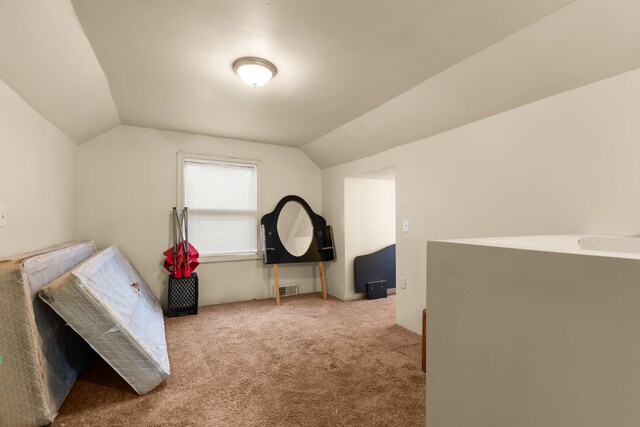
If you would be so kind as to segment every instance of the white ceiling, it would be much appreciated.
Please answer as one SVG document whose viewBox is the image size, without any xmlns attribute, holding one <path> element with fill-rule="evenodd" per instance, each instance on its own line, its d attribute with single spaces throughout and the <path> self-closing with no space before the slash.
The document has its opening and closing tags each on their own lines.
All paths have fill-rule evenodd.
<svg viewBox="0 0 640 427">
<path fill-rule="evenodd" d="M 412 0 L 390 1 L 351 0 L 347 1 L 308 0 L 111 0 L 107 1 L 73 0 L 77 15 L 108 79 L 115 103 L 124 124 L 298 146 L 302 145 L 333 130 L 465 58 L 567 4 L 570 0 L 513 1 L 509 0 Z M 276 64 L 279 74 L 267 86 L 257 89 L 245 86 L 232 71 L 231 64 L 241 56 L 262 56 Z"/>
<path fill-rule="evenodd" d="M 495 114 L 640 67 L 640 0 L 580 0 L 541 20 L 459 63 L 378 107 L 306 145 L 301 148 L 321 169 L 372 155 L 390 148 L 425 138 Z"/>
<path fill-rule="evenodd" d="M 0 77 L 38 111 L 79 144 L 119 124 L 123 124 L 297 146 L 322 168 L 360 158 L 619 73 L 639 66 L 640 1 L 632 0 L 403 0 L 394 2 L 306 0 L 73 0 L 73 7 L 69 0 L 0 0 Z M 256 89 L 245 86 L 231 70 L 231 63 L 240 56 L 260 56 L 275 62 L 279 73 L 269 85 Z"/>
<path fill-rule="evenodd" d="M 76 142 L 82 142 L 121 124 L 106 79 L 69 0 L 49 0 L 45 1 L 23 0 L 0 0 L 0 78 L 42 115 Z"/>
</svg>

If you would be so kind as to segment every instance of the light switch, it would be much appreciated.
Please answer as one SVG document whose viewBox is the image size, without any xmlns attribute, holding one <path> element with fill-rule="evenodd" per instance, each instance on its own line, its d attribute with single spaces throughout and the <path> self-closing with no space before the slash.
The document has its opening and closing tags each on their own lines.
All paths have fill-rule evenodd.
<svg viewBox="0 0 640 427">
<path fill-rule="evenodd" d="M 406 278 L 404 277 L 400 277 L 400 280 L 399 287 L 403 289 L 406 289 Z"/>
<path fill-rule="evenodd" d="M 0 204 L 0 227 L 2 227 L 6 226 L 6 205 L 4 205 Z"/>
<path fill-rule="evenodd" d="M 403 219 L 402 224 L 402 231 L 405 232 L 409 232 L 410 230 L 410 223 L 409 219 Z"/>
</svg>

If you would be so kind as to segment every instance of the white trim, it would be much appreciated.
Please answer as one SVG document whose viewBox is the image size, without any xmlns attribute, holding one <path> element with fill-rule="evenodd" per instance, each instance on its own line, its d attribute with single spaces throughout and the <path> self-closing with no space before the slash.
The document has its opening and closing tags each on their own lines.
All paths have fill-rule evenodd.
<svg viewBox="0 0 640 427">
<path fill-rule="evenodd" d="M 239 165 L 254 165 L 256 169 L 256 190 L 257 194 L 256 217 L 257 239 L 256 246 L 257 250 L 256 254 L 238 255 L 233 254 L 201 256 L 199 259 L 200 263 L 225 262 L 235 261 L 256 260 L 261 259 L 262 247 L 261 241 L 260 218 L 262 217 L 261 192 L 262 185 L 261 180 L 261 168 L 262 164 L 260 160 L 218 156 L 212 155 L 177 152 L 177 182 L 176 205 L 180 211 L 184 206 L 184 164 L 185 160 L 193 160 L 207 163 L 211 163 Z"/>
</svg>

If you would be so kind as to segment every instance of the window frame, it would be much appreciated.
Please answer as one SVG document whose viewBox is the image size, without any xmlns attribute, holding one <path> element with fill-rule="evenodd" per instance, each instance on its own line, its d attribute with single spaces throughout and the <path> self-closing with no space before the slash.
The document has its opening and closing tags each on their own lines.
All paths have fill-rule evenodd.
<svg viewBox="0 0 640 427">
<path fill-rule="evenodd" d="M 184 206 L 184 162 L 187 160 L 193 160 L 206 163 L 228 164 L 242 166 L 250 165 L 255 167 L 256 171 L 256 254 L 238 255 L 209 255 L 199 257 L 200 263 L 208 263 L 238 261 L 249 261 L 262 259 L 262 242 L 260 228 L 260 222 L 262 209 L 261 204 L 261 162 L 260 160 L 218 156 L 212 155 L 177 152 L 177 201 L 176 205 L 180 211 Z"/>
</svg>

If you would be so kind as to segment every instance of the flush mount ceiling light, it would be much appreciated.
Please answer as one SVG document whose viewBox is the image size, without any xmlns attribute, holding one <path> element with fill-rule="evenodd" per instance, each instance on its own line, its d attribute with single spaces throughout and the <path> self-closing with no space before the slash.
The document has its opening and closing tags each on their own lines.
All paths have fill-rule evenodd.
<svg viewBox="0 0 640 427">
<path fill-rule="evenodd" d="M 277 71 L 275 65 L 268 61 L 257 57 L 244 57 L 236 60 L 233 64 L 233 70 L 236 72 L 243 82 L 252 87 L 259 87 L 264 85 L 269 82 L 270 79 L 276 75 Z"/>
</svg>

